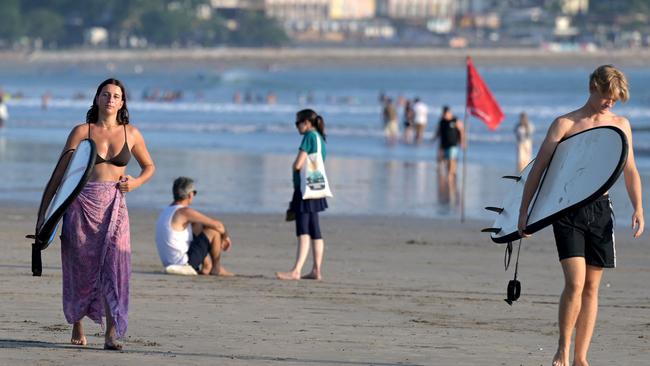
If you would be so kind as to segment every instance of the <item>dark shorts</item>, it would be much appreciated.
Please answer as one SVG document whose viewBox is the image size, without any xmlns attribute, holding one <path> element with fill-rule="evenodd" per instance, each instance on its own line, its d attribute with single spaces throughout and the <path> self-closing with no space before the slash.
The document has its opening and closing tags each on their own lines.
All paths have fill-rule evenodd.
<svg viewBox="0 0 650 366">
<path fill-rule="evenodd" d="M 459 147 L 455 145 L 456 146 L 452 146 L 445 148 L 443 148 L 443 156 L 445 160 L 457 160 L 459 153 Z"/>
<path fill-rule="evenodd" d="M 188 263 L 198 272 L 205 258 L 210 252 L 210 244 L 209 240 L 205 234 L 202 231 L 198 236 L 196 235 L 194 236 L 187 253 L 188 257 Z"/>
<path fill-rule="evenodd" d="M 309 235 L 312 240 L 322 239 L 319 223 L 319 219 L 318 212 L 306 212 L 302 213 L 296 213 L 296 236 L 305 235 Z"/>
<path fill-rule="evenodd" d="M 615 240 L 613 231 L 614 223 L 614 217 L 609 196 L 602 196 L 592 203 L 571 212 L 553 224 L 553 231 L 560 260 L 572 257 L 583 257 L 588 265 L 613 269 L 616 265 Z"/>
</svg>

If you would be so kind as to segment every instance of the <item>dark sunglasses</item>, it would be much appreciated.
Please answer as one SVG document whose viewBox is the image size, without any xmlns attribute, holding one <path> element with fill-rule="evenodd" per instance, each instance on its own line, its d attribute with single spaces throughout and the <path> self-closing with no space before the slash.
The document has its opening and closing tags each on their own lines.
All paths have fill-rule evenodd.
<svg viewBox="0 0 650 366">
<path fill-rule="evenodd" d="M 296 121 L 295 124 L 296 128 L 297 127 L 302 123 L 305 121 Z"/>
<path fill-rule="evenodd" d="M 196 196 L 198 193 L 198 191 L 196 190 L 194 190 L 192 191 L 194 196 Z"/>
</svg>

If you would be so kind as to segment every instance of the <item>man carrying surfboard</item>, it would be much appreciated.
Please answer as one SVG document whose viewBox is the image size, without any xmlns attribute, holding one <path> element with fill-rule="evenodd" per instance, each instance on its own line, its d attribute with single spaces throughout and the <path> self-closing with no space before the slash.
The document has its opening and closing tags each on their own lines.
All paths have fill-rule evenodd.
<svg viewBox="0 0 650 366">
<path fill-rule="evenodd" d="M 612 268 L 616 266 L 613 215 L 609 197 L 606 193 L 593 202 L 570 212 L 553 224 L 555 240 L 565 280 L 565 285 L 559 302 L 559 337 L 557 351 L 551 363 L 555 366 L 568 366 L 572 334 L 576 329 L 573 366 L 588 365 L 587 354 L 595 325 L 598 305 L 598 291 L 604 268 Z M 564 139 L 591 128 L 602 126 L 614 126 L 623 131 L 628 141 L 628 157 L 623 170 L 626 188 L 633 208 L 632 225 L 635 239 L 644 232 L 644 223 L 641 180 L 635 163 L 630 123 L 626 118 L 618 116 L 611 111 L 617 101 L 627 102 L 629 96 L 627 79 L 621 71 L 610 65 L 599 66 L 591 75 L 589 82 L 589 98 L 581 108 L 556 118 L 551 125 L 541 146 L 525 185 L 519 213 L 518 228 L 520 235 L 527 237 L 526 230 L 529 207 L 543 175 L 558 144 Z"/>
</svg>

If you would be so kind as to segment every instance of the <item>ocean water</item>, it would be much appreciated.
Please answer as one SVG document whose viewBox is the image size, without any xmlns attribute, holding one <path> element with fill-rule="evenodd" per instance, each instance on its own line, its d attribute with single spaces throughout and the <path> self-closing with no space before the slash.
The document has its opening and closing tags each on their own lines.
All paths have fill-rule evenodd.
<svg viewBox="0 0 650 366">
<path fill-rule="evenodd" d="M 290 167 L 301 139 L 294 128 L 295 112 L 306 107 L 314 108 L 326 119 L 328 138 L 328 171 L 335 195 L 330 201 L 331 211 L 339 214 L 408 215 L 431 217 L 455 217 L 459 208 L 438 204 L 435 160 L 436 148 L 433 144 L 386 146 L 383 140 L 378 96 L 381 92 L 395 99 L 419 97 L 430 107 L 428 135 L 432 135 L 442 105 L 449 104 L 460 118 L 464 118 L 465 78 L 464 64 L 457 67 L 310 67 L 292 68 L 280 66 L 229 68 L 208 64 L 152 64 L 122 63 L 69 65 L 68 64 L 0 65 L 0 87 L 13 96 L 8 101 L 11 118 L 0 134 L 0 167 L 4 175 L 0 185 L 0 200 L 14 200 L 37 204 L 71 126 L 83 121 L 98 83 L 109 76 L 124 80 L 128 89 L 131 120 L 143 133 L 158 169 L 151 182 L 128 196 L 130 206 L 161 207 L 170 201 L 171 182 L 176 176 L 187 175 L 197 179 L 200 193 L 196 203 L 198 207 L 216 212 L 283 212 L 291 195 Z M 595 65 L 580 67 L 484 67 L 479 70 L 505 112 L 506 118 L 496 132 L 489 131 L 480 121 L 468 117 L 469 137 L 466 215 L 471 218 L 491 218 L 481 207 L 497 203 L 504 192 L 499 176 L 514 173 L 515 157 L 513 128 L 521 111 L 526 111 L 536 127 L 535 150 L 553 118 L 581 106 L 586 101 L 588 76 Z M 625 69 L 630 81 L 632 98 L 627 104 L 617 105 L 615 111 L 629 118 L 634 128 L 637 162 L 645 183 L 650 173 L 650 69 Z M 617 214 L 628 216 L 631 212 L 621 182 L 613 190 Z M 181 96 L 173 101 L 147 100 L 144 96 L 177 92 Z M 137 163 L 133 160 L 129 167 L 130 174 L 138 174 Z M 42 97 L 45 93 L 51 97 L 46 108 L 42 108 Z M 268 95 L 273 95 L 275 103 L 267 103 Z M 234 101 L 238 93 L 242 102 Z"/>
</svg>

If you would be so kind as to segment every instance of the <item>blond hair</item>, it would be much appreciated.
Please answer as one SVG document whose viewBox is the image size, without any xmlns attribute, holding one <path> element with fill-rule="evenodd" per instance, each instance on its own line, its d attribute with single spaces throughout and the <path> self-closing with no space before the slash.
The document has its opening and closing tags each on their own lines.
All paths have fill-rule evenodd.
<svg viewBox="0 0 650 366">
<path fill-rule="evenodd" d="M 628 81 L 624 73 L 619 70 L 612 65 L 602 65 L 595 70 L 590 76 L 589 85 L 590 91 L 595 91 L 604 96 L 610 96 L 615 99 L 625 102 L 629 99 Z"/>
</svg>

